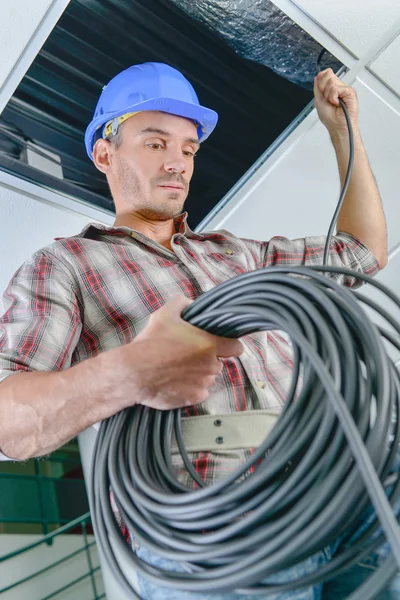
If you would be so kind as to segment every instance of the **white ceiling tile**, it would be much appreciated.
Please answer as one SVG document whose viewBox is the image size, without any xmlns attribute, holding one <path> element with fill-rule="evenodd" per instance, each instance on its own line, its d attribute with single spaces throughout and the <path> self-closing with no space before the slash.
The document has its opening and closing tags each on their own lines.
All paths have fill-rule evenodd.
<svg viewBox="0 0 400 600">
<path fill-rule="evenodd" d="M 400 2 L 396 0 L 382 0 L 378 3 L 374 0 L 337 0 L 333 1 L 321 0 L 293 0 L 291 1 L 316 21 L 351 52 L 359 57 L 369 49 L 378 40 L 400 15 Z"/>
<path fill-rule="evenodd" d="M 0 35 L 0 86 L 5 82 L 13 68 L 44 16 L 51 4 L 52 0 L 19 0 L 17 2 L 10 0 L 0 2 L 1 37 Z"/>
<path fill-rule="evenodd" d="M 373 72 L 394 91 L 400 96 L 400 34 L 375 61 L 371 63 L 369 68 Z"/>
</svg>

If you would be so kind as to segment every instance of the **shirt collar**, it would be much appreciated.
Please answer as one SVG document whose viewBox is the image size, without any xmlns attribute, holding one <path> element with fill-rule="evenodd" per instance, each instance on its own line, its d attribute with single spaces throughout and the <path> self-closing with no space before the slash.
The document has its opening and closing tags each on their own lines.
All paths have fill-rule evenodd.
<svg viewBox="0 0 400 600">
<path fill-rule="evenodd" d="M 102 234 L 124 237 L 127 236 L 131 236 L 133 232 L 140 233 L 135 230 L 125 226 L 116 227 L 103 225 L 98 223 L 89 223 L 76 237 L 90 238 L 96 231 Z M 192 231 L 187 223 L 188 214 L 186 211 L 174 218 L 175 232 L 180 233 L 188 237 L 199 239 L 202 237 Z M 62 237 L 55 238 L 56 241 L 66 239 Z"/>
</svg>

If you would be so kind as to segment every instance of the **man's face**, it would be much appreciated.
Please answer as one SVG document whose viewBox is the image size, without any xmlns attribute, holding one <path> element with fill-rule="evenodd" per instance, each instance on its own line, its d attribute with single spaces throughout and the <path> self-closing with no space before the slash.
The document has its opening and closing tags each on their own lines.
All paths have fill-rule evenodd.
<svg viewBox="0 0 400 600">
<path fill-rule="evenodd" d="M 107 174 L 111 190 L 115 199 L 117 210 L 134 211 L 149 219 L 156 220 L 171 219 L 181 213 L 189 190 L 189 184 L 194 170 L 194 158 L 199 146 L 196 125 L 190 120 L 161 112 L 150 111 L 137 114 L 127 120 L 121 127 L 122 144 L 117 148 L 111 143 L 109 148 L 111 161 L 111 166 Z"/>
</svg>

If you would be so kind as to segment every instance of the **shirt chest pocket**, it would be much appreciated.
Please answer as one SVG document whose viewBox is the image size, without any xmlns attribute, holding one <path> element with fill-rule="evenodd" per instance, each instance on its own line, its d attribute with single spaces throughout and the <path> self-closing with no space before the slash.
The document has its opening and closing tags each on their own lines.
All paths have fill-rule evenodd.
<svg viewBox="0 0 400 600">
<path fill-rule="evenodd" d="M 212 275 L 220 282 L 232 277 L 237 276 L 249 271 L 249 268 L 245 254 L 241 251 L 236 250 L 230 247 L 228 247 L 219 252 L 214 252 L 207 254 L 205 258 L 207 263 L 212 270 Z"/>
</svg>

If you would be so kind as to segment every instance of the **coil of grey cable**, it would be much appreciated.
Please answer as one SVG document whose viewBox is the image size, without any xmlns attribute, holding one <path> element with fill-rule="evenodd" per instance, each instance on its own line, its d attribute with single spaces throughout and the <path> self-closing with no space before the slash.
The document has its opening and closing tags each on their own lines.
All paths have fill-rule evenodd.
<svg viewBox="0 0 400 600">
<path fill-rule="evenodd" d="M 132 597 L 137 597 L 118 565 L 107 535 L 113 533 L 120 551 L 129 556 L 133 568 L 150 580 L 166 587 L 189 591 L 261 593 L 293 590 L 328 579 L 362 558 L 388 538 L 395 558 L 373 576 L 378 590 L 386 585 L 400 564 L 400 538 L 398 525 L 391 509 L 400 492 L 399 480 L 390 474 L 400 437 L 399 412 L 399 375 L 388 354 L 387 343 L 399 349 L 400 324 L 375 303 L 358 293 L 349 291 L 323 275 L 322 271 L 350 274 L 346 269 L 326 267 L 289 269 L 272 267 L 236 277 L 200 297 L 185 311 L 184 318 L 193 325 L 220 336 L 239 337 L 255 331 L 278 329 L 286 331 L 292 340 L 294 357 L 294 374 L 290 392 L 276 425 L 248 463 L 221 482 L 206 488 L 187 458 L 179 432 L 180 412 L 156 411 L 138 406 L 126 410 L 103 423 L 96 442 L 91 499 L 92 514 L 95 531 L 113 571 Z M 130 549 L 118 528 L 109 501 L 110 485 L 123 519 L 131 532 L 149 549 L 163 556 L 186 563 L 188 572 L 166 574 L 140 560 Z M 344 534 L 345 538 L 334 558 L 320 570 L 297 581 L 267 586 L 258 582 L 298 563 Z M 201 488 L 196 490 L 186 488 L 177 480 L 170 459 L 173 426 L 187 467 Z M 369 502 L 370 497 L 385 531 L 374 538 L 380 522 L 376 520 L 360 540 L 349 544 L 357 522 Z M 387 321 L 388 330 L 371 323 L 362 308 L 363 303 L 368 304 Z M 378 282 L 364 275 L 359 276 L 388 295 L 399 308 L 399 300 Z M 374 584 L 370 579 L 367 590 L 358 591 L 354 598 L 368 598 Z M 294 399 L 301 368 L 303 381 L 301 393 Z M 253 466 L 255 471 L 238 484 L 237 480 Z M 387 501 L 382 485 L 392 487 Z M 374 421 L 370 418 L 372 404 L 376 413 Z"/>
</svg>

